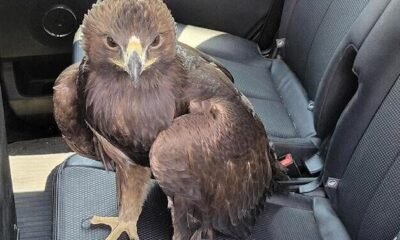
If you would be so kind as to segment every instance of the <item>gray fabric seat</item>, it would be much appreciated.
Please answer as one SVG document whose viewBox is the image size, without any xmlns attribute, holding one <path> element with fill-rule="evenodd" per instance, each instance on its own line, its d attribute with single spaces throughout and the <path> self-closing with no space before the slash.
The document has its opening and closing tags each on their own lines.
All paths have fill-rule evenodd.
<svg viewBox="0 0 400 240">
<path fill-rule="evenodd" d="M 276 60 L 266 59 L 261 57 L 245 63 L 235 62 L 217 57 L 215 57 L 229 69 L 235 78 L 235 85 L 247 96 L 254 106 L 257 113 L 263 122 L 270 139 L 274 144 L 279 154 L 291 153 L 298 159 L 303 159 L 310 156 L 317 150 L 319 143 L 319 139 L 317 138 L 313 122 L 313 115 L 312 111 L 308 110 L 309 100 L 307 94 L 299 81 L 295 75 L 282 60 Z M 255 79 L 252 81 L 245 81 L 248 79 Z"/>
<path fill-rule="evenodd" d="M 117 216 L 117 207 L 115 174 L 104 170 L 101 162 L 96 161 L 77 156 L 72 156 L 57 169 L 54 181 L 55 192 L 54 212 L 55 210 L 54 220 L 53 239 L 62 239 L 66 240 L 75 239 L 105 239 L 109 231 L 105 228 L 90 228 L 89 220 L 93 215 L 102 216 Z M 153 185 L 155 186 L 149 191 L 149 195 L 144 207 L 143 213 L 138 224 L 140 239 L 169 239 L 172 234 L 171 221 L 170 214 L 167 208 L 167 199 L 157 185 Z"/>
<path fill-rule="evenodd" d="M 73 239 L 104 239 L 108 233 L 108 229 L 90 228 L 88 220 L 92 215 L 107 216 L 117 216 L 115 174 L 104 170 L 100 162 L 74 155 L 59 167 L 56 177 L 55 194 L 57 200 L 55 204 L 55 221 L 54 239 L 60 240 Z M 346 230 L 331 207 L 327 199 L 316 197 L 308 197 L 296 194 L 274 196 L 267 200 L 267 204 L 256 225 L 250 239 L 265 239 L 316 240 L 321 239 L 344 240 L 349 239 Z M 142 240 L 170 239 L 173 232 L 169 210 L 167 208 L 167 200 L 159 187 L 154 183 L 144 206 L 143 213 L 139 220 L 138 227 L 139 235 Z M 224 236 L 218 236 L 217 240 L 230 239 Z M 291 216 L 289 220 L 286 216 Z"/>
</svg>

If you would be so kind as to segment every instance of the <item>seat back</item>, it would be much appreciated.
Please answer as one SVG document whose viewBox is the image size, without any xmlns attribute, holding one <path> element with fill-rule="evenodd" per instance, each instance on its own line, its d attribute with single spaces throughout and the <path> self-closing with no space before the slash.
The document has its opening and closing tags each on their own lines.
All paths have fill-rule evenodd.
<svg viewBox="0 0 400 240">
<path fill-rule="evenodd" d="M 315 99 L 319 84 L 327 68 L 330 61 L 341 42 L 349 31 L 353 24 L 370 0 L 320 0 L 316 1 L 304 0 L 288 0 L 291 1 L 296 1 L 293 12 L 288 16 L 283 16 L 284 20 L 288 17 L 289 21 L 285 36 L 287 40 L 284 57 L 286 62 L 297 75 L 302 82 L 311 99 Z"/>
<path fill-rule="evenodd" d="M 292 12 L 286 11 L 287 16 L 282 17 L 284 21 L 288 21 L 286 33 L 281 33 L 287 38 L 287 44 L 284 50 L 284 59 L 299 78 L 307 92 L 310 99 L 315 100 L 314 117 L 314 123 L 318 137 L 323 139 L 331 132 L 344 108 L 353 95 L 357 85 L 356 77 L 352 71 L 355 57 L 365 38 L 387 5 L 390 0 L 321 0 L 317 1 L 301 0 L 286 0 L 295 5 Z"/>
<path fill-rule="evenodd" d="M 331 145 L 326 158 L 325 177 L 325 188 L 332 203 L 342 221 L 353 239 L 373 240 L 378 239 L 393 239 L 400 230 L 400 180 L 399 176 L 400 170 L 400 23 L 400 0 L 392 0 L 387 7 L 373 28 L 360 49 L 355 59 L 354 70 L 358 78 L 358 87 L 356 93 L 342 114 L 332 138 Z M 333 181 L 339 184 L 327 184 Z"/>
</svg>

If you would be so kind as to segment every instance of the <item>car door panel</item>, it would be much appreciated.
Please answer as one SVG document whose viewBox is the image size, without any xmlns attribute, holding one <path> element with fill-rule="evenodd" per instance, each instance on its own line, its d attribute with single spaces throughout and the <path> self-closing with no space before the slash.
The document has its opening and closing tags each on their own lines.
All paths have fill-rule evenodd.
<svg viewBox="0 0 400 240">
<path fill-rule="evenodd" d="M 12 240 L 16 239 L 16 217 L 14 199 L 11 180 L 9 160 L 7 151 L 6 146 L 7 146 L 7 142 L 5 130 L 5 124 L 3 106 L 2 98 L 0 89 L 0 239 L 7 239 Z"/>
</svg>

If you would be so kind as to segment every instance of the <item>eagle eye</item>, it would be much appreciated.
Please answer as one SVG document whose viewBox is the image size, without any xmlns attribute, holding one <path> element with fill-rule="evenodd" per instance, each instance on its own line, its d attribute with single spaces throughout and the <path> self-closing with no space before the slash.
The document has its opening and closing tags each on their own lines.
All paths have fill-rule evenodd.
<svg viewBox="0 0 400 240">
<path fill-rule="evenodd" d="M 161 43 L 161 39 L 160 35 L 157 35 L 153 41 L 150 46 L 153 48 L 157 48 L 160 44 Z"/>
<path fill-rule="evenodd" d="M 106 39 L 107 46 L 111 48 L 115 48 L 119 46 L 118 45 L 114 40 L 113 38 L 108 36 Z"/>
</svg>

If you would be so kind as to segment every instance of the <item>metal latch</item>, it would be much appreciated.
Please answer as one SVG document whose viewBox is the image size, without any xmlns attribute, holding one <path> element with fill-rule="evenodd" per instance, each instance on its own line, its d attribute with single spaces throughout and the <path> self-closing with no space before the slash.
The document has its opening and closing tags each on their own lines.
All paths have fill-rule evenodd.
<svg viewBox="0 0 400 240">
<path fill-rule="evenodd" d="M 307 109 L 312 112 L 314 111 L 315 104 L 314 101 L 310 100 L 308 104 Z"/>
<path fill-rule="evenodd" d="M 286 46 L 286 38 L 278 38 L 280 39 L 276 39 L 275 47 L 271 55 L 271 58 L 277 58 L 279 56 L 280 52 L 280 50 Z"/>
</svg>

